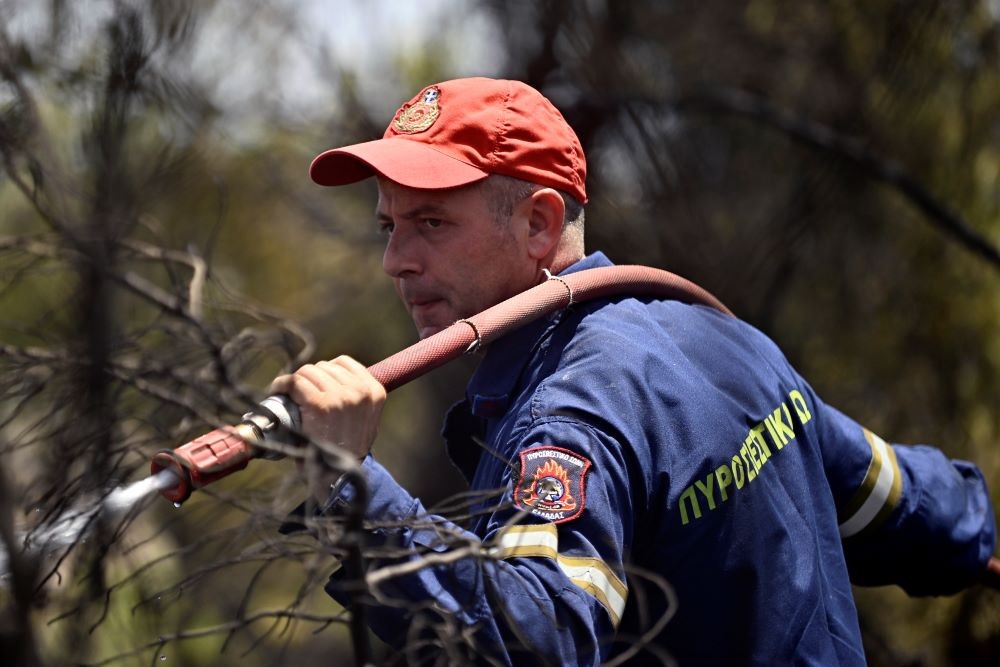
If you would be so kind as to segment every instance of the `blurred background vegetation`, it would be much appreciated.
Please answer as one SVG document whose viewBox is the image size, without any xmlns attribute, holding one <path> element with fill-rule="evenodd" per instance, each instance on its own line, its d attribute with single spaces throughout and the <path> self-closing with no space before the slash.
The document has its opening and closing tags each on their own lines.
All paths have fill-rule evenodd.
<svg viewBox="0 0 1000 667">
<path fill-rule="evenodd" d="M 825 399 L 894 442 L 928 442 L 981 465 L 1000 502 L 1000 180 L 1000 3 L 995 0 L 584 0 L 267 1 L 263 0 L 83 1 L 0 0 L 0 530 L 4 545 L 47 529 L 65 509 L 94 503 L 113 486 L 144 477 L 150 455 L 242 414 L 280 370 L 346 352 L 370 364 L 416 341 L 411 325 L 381 273 L 372 183 L 332 190 L 311 184 L 307 165 L 321 149 L 379 137 L 398 105 L 432 82 L 471 74 L 522 79 L 547 93 L 577 129 L 589 159 L 588 245 L 618 261 L 663 267 L 699 282 L 776 341 Z M 331 564 L 308 543 L 276 539 L 275 526 L 302 497 L 290 462 L 256 463 L 175 509 L 157 497 L 144 512 L 97 522 L 90 538 L 42 557 L 13 558 L 0 590 L 0 652 L 6 664 L 279 664 L 351 661 L 342 611 L 319 590 Z M 1000 592 L 976 590 L 945 599 L 910 599 L 894 588 L 856 590 L 871 665 L 995 665 L 1000 657 Z M 470 364 L 460 361 L 393 393 L 375 452 L 430 507 L 463 488 L 444 456 L 437 432 L 445 407 L 461 395 Z"/>
</svg>

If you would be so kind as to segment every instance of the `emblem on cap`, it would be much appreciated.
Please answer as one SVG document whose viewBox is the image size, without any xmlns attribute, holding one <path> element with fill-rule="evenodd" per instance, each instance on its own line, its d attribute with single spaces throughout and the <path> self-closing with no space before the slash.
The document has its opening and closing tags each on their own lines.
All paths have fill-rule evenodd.
<svg viewBox="0 0 1000 667">
<path fill-rule="evenodd" d="M 521 451 L 521 472 L 514 494 L 515 506 L 554 523 L 560 523 L 576 518 L 583 512 L 585 499 L 584 481 L 591 462 L 585 458 L 562 448 L 542 446 Z"/>
<path fill-rule="evenodd" d="M 400 110 L 393 124 L 394 128 L 399 132 L 409 134 L 421 132 L 431 127 L 439 115 L 438 101 L 441 93 L 437 87 L 431 87 L 424 92 L 419 101 Z"/>
</svg>

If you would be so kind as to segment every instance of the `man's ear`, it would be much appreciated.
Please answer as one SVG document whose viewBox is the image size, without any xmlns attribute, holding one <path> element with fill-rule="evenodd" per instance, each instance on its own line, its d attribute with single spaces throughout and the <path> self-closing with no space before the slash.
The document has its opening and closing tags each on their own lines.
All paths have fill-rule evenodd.
<svg viewBox="0 0 1000 667">
<path fill-rule="evenodd" d="M 533 193 L 521 203 L 525 207 L 524 214 L 527 218 L 528 226 L 527 250 L 530 257 L 541 261 L 550 260 L 554 255 L 561 237 L 565 212 L 565 204 L 560 194 L 552 188 L 541 188 Z"/>
</svg>

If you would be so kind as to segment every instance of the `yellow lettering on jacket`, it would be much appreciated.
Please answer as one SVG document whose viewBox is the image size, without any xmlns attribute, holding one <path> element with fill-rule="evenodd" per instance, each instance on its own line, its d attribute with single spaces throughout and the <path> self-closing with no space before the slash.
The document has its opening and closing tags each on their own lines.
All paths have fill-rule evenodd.
<svg viewBox="0 0 1000 667">
<path fill-rule="evenodd" d="M 804 395 L 799 390 L 791 390 L 787 400 L 779 404 L 758 423 L 748 430 L 742 442 L 735 446 L 735 453 L 703 478 L 698 478 L 684 489 L 678 500 L 681 524 L 685 525 L 701 519 L 721 506 L 759 477 L 764 479 L 764 466 L 787 445 L 796 439 L 796 424 L 803 428 L 813 417 Z M 793 421 L 792 409 L 798 421 Z M 702 500 L 707 508 L 703 511 Z"/>
</svg>

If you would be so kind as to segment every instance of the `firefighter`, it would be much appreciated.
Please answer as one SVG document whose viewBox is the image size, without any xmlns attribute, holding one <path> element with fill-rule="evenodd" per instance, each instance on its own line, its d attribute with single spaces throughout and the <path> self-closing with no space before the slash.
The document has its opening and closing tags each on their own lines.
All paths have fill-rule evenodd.
<svg viewBox="0 0 1000 667">
<path fill-rule="evenodd" d="M 525 327 L 488 346 L 461 402 L 447 415 L 444 431 L 448 452 L 476 493 L 463 527 L 429 513 L 370 454 L 386 392 L 361 364 L 347 357 L 306 366 L 273 382 L 272 392 L 288 394 L 301 408 L 303 430 L 313 441 L 338 445 L 360 461 L 368 484 L 369 548 L 387 548 L 371 567 L 427 562 L 379 582 L 369 624 L 378 635 L 395 646 L 417 638 L 459 660 L 497 664 L 597 664 L 614 656 L 658 664 L 671 657 L 683 664 L 865 664 L 851 584 L 898 584 L 913 595 L 952 594 L 982 579 L 996 544 L 994 513 L 981 472 L 971 463 L 948 460 L 937 448 L 892 444 L 824 402 L 768 338 L 748 324 L 704 306 L 635 298 L 583 302 Z M 383 267 L 423 338 L 545 280 L 611 263 L 602 253 L 583 253 L 586 158 L 574 132 L 547 98 L 521 82 L 473 78 L 429 85 L 399 109 L 381 139 L 324 152 L 312 163 L 311 176 L 319 185 L 340 186 L 374 176 L 378 182 L 377 224 L 386 236 Z M 318 513 L 334 517 L 350 506 L 357 490 L 333 473 L 312 476 Z M 350 591 L 338 572 L 326 587 L 331 596 L 346 602 Z"/>
</svg>

